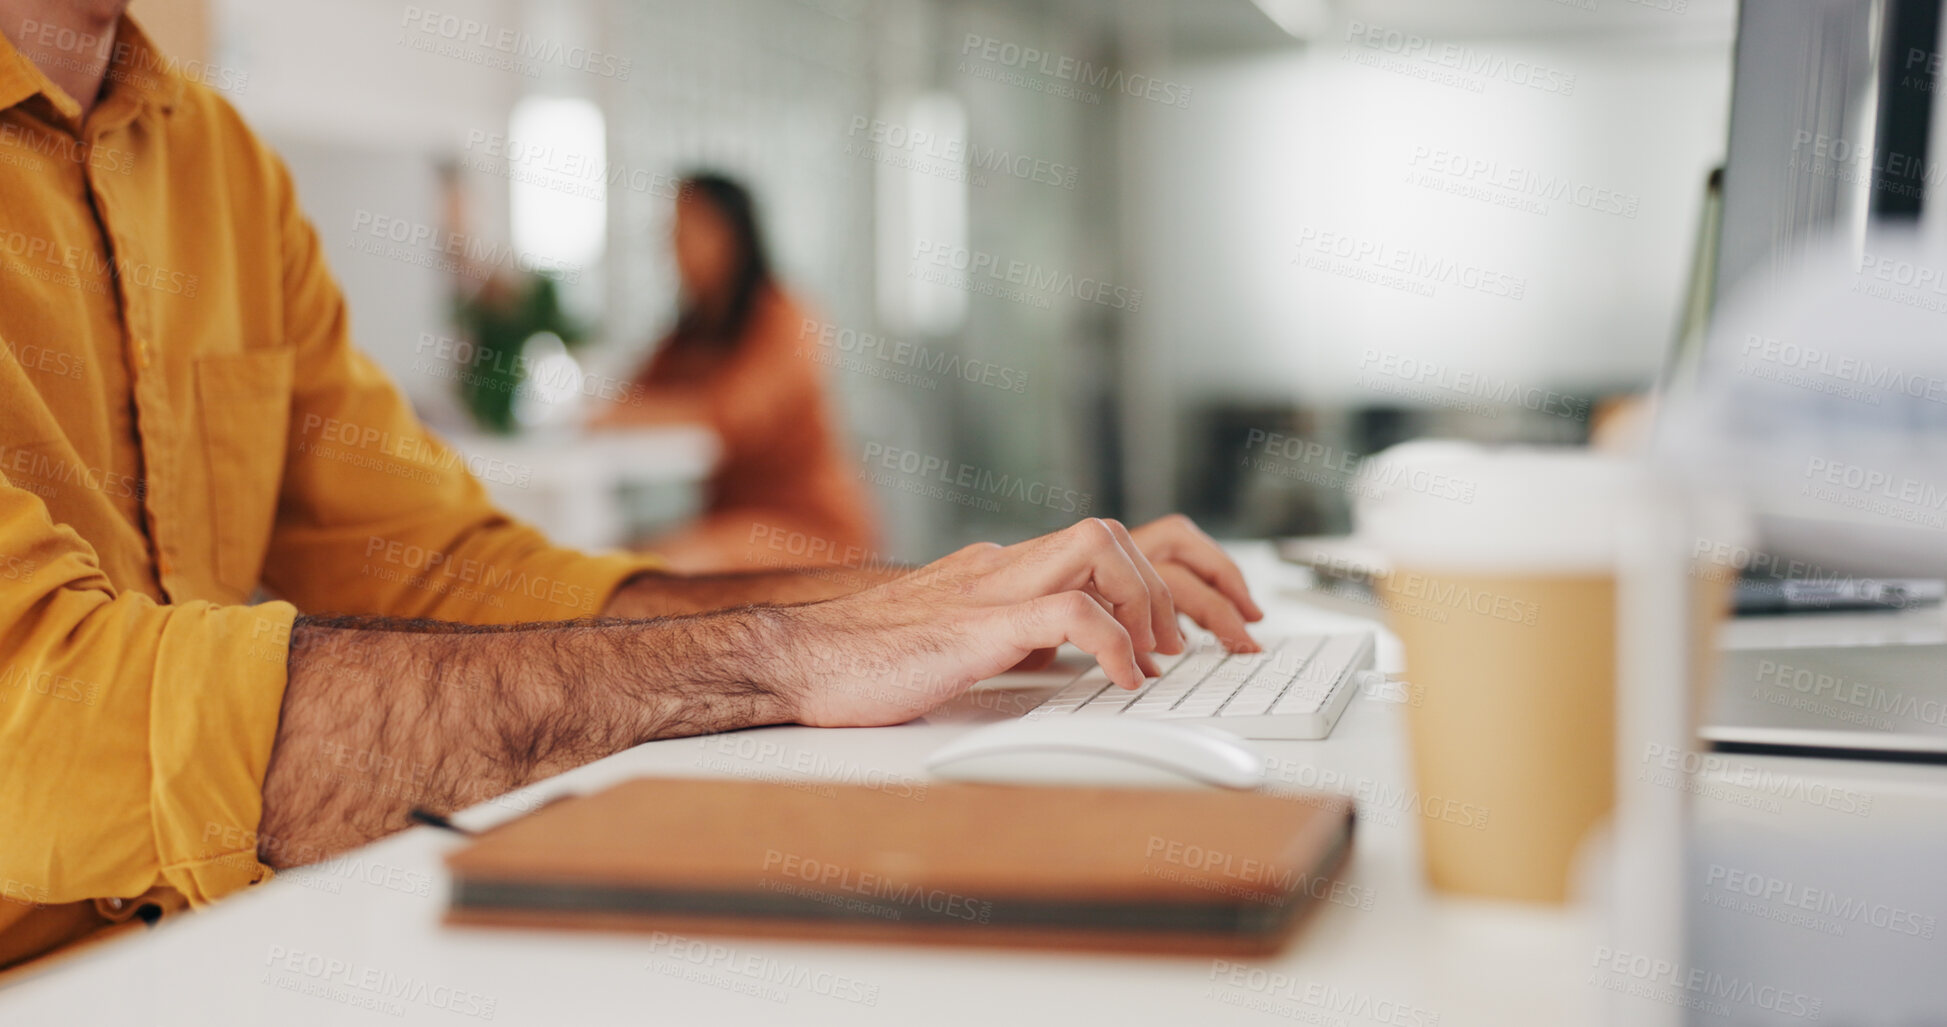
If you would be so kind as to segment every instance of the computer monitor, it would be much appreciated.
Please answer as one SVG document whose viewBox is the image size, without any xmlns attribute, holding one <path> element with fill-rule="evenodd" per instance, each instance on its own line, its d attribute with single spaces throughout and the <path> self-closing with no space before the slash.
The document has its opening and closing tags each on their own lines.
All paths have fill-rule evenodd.
<svg viewBox="0 0 1947 1027">
<path fill-rule="evenodd" d="M 1937 218 L 1947 198 L 1947 183 L 1940 174 L 1942 147 L 1929 143 L 1939 132 L 1942 0 L 1745 0 L 1740 7 L 1734 55 L 1733 90 L 1713 293 L 1722 297 L 1756 275 L 1791 268 L 1806 242 L 1835 233 L 1861 241 L 1870 227 L 1917 222 L 1924 214 Z"/>
<path fill-rule="evenodd" d="M 1760 575 L 1893 577 L 1947 576 L 1947 503 L 1947 448 L 1947 397 L 1905 387 L 1913 382 L 1947 382 L 1947 286 L 1947 155 L 1947 104 L 1940 103 L 1943 0 L 1745 0 L 1739 12 L 1726 162 L 1714 181 L 1692 291 L 1702 295 L 1663 382 L 1657 428 L 1658 453 L 1710 475 L 1711 483 L 1739 489 L 1757 517 Z M 1926 289 L 1907 281 L 1887 303 L 1862 294 L 1875 261 L 1891 252 L 1932 280 Z"/>
</svg>

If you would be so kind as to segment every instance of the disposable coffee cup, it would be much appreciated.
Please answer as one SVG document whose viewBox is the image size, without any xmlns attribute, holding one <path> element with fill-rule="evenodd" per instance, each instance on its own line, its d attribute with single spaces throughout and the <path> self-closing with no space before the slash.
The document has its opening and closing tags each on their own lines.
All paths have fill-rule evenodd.
<svg viewBox="0 0 1947 1027">
<path fill-rule="evenodd" d="M 1442 448 L 1379 458 L 1358 513 L 1357 534 L 1384 555 L 1389 569 L 1374 583 L 1403 648 L 1414 701 L 1405 708 L 1426 872 L 1436 890 L 1476 896 L 1559 904 L 1569 897 L 1579 849 L 1614 806 L 1616 786 L 1616 657 L 1618 557 L 1622 522 L 1644 480 L 1633 462 L 1568 450 Z"/>
</svg>

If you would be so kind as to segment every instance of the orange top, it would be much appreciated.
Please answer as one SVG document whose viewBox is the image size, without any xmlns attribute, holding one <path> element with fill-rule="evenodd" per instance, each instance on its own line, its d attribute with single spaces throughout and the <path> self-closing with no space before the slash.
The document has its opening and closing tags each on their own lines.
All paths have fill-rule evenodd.
<svg viewBox="0 0 1947 1027">
<path fill-rule="evenodd" d="M 770 287 L 758 300 L 740 339 L 727 357 L 707 346 L 664 343 L 635 382 L 648 391 L 697 391 L 721 440 L 723 455 L 710 484 L 710 514 L 719 515 L 734 511 L 784 530 L 803 531 L 830 545 L 833 552 L 869 548 L 877 536 L 870 504 L 844 449 L 843 434 L 826 388 L 817 340 L 820 323 L 781 291 Z"/>
<path fill-rule="evenodd" d="M 152 907 L 163 911 L 208 902 L 270 876 L 257 859 L 261 790 L 285 689 L 290 625 L 298 609 L 488 622 L 559 619 L 599 613 L 617 582 L 654 561 L 567 552 L 494 510 L 465 460 L 430 435 L 383 373 L 350 345 L 345 305 L 284 167 L 210 88 L 186 78 L 124 17 L 101 101 L 83 118 L 78 104 L 0 36 L 0 968 Z M 439 257 L 435 239 L 399 259 Z M 247 605 L 261 584 L 284 600 Z"/>
</svg>

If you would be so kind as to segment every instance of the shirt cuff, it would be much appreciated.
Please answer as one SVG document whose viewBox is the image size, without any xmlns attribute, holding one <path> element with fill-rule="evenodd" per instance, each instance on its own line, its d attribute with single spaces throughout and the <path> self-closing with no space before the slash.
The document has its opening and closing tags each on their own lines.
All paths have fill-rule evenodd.
<svg viewBox="0 0 1947 1027">
<path fill-rule="evenodd" d="M 280 601 L 245 607 L 194 602 L 175 605 L 161 635 L 152 685 L 150 722 L 151 808 L 158 856 L 164 881 L 199 907 L 271 876 L 270 868 L 259 861 L 263 785 L 281 712 L 295 607 Z"/>
</svg>

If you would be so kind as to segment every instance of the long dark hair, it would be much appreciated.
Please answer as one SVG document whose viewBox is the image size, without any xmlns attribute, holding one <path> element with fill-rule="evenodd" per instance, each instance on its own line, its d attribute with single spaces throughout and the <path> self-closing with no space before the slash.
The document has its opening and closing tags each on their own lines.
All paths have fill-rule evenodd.
<svg viewBox="0 0 1947 1027">
<path fill-rule="evenodd" d="M 729 282 L 729 302 L 717 311 L 705 311 L 692 296 L 686 297 L 671 337 L 674 344 L 729 349 L 741 339 L 762 295 L 773 282 L 771 264 L 751 193 L 738 181 L 715 171 L 694 171 L 682 177 L 679 188 L 680 198 L 705 201 L 724 221 L 732 233 L 736 255 Z"/>
</svg>

